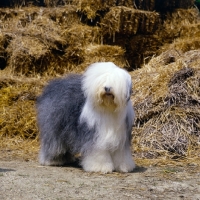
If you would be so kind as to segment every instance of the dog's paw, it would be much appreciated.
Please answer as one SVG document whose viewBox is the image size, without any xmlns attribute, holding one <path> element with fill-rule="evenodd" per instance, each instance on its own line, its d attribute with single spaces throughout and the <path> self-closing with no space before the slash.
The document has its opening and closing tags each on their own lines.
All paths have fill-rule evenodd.
<svg viewBox="0 0 200 200">
<path fill-rule="evenodd" d="M 100 163 L 94 162 L 96 163 L 86 163 L 83 165 L 83 169 L 88 172 L 93 172 L 108 173 L 112 173 L 114 171 L 114 167 L 112 163 Z"/>
<path fill-rule="evenodd" d="M 134 161 L 131 159 L 127 161 L 120 164 L 116 169 L 116 171 L 121 172 L 132 172 L 135 168 L 136 167 Z"/>
<path fill-rule="evenodd" d="M 114 171 L 114 165 L 111 158 L 109 154 L 104 152 L 97 153 L 88 155 L 83 157 L 81 164 L 84 170 L 88 172 L 95 172 L 108 173 L 112 173 L 110 172 Z"/>
</svg>

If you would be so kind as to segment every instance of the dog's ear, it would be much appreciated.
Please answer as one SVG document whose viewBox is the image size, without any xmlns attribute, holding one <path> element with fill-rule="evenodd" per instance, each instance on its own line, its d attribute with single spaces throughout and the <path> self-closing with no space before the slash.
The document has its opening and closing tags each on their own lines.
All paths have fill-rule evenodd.
<svg viewBox="0 0 200 200">
<path fill-rule="evenodd" d="M 130 87 L 130 96 L 131 96 L 133 92 L 132 88 L 132 84 Z"/>
<path fill-rule="evenodd" d="M 132 90 L 132 82 L 129 86 L 129 89 L 127 93 L 127 100 L 126 98 L 127 102 L 130 100 L 131 95 L 133 91 Z"/>
<path fill-rule="evenodd" d="M 130 96 L 128 96 L 127 100 L 126 100 L 128 104 L 129 99 L 130 101 Z"/>
</svg>

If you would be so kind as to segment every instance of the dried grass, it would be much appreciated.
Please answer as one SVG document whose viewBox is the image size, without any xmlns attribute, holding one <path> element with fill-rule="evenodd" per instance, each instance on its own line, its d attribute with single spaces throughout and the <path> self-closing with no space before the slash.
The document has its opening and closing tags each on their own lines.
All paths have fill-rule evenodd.
<svg viewBox="0 0 200 200">
<path fill-rule="evenodd" d="M 121 67 L 125 67 L 127 63 L 124 57 L 125 50 L 118 46 L 102 45 L 89 45 L 85 47 L 84 52 L 84 61 L 81 66 L 83 66 L 84 69 L 91 64 L 95 62 L 113 62 L 117 65 Z"/>
<path fill-rule="evenodd" d="M 8 64 L 7 68 L 0 72 L 0 149 L 2 153 L 1 157 L 6 154 L 11 158 L 15 157 L 34 158 L 39 148 L 38 137 L 38 130 L 36 124 L 35 99 L 49 79 L 70 72 L 82 72 L 90 63 L 102 61 L 111 61 L 120 66 L 132 68 L 139 67 L 144 63 L 144 67 L 131 72 L 134 88 L 134 94 L 132 98 L 136 112 L 136 119 L 133 133 L 134 155 L 140 163 L 158 163 L 157 158 L 161 158 L 160 164 L 168 162 L 173 157 L 173 165 L 180 157 L 187 163 L 200 157 L 200 129 L 199 125 L 200 117 L 200 105 L 199 82 L 200 72 L 199 64 L 200 60 L 199 21 L 197 9 L 179 9 L 166 14 L 164 21 L 157 12 L 151 12 L 132 9 L 143 2 L 142 6 L 151 8 L 153 1 L 136 1 L 137 5 L 124 6 L 134 1 L 118 1 L 118 4 L 123 6 L 113 7 L 114 1 L 91 1 L 79 0 L 71 2 L 75 5 L 68 5 L 58 8 L 40 8 L 32 7 L 17 9 L 0 9 L 0 18 L 2 22 L 0 26 L 0 63 L 2 57 Z M 82 23 L 79 17 L 85 14 L 89 20 L 100 16 L 100 24 L 95 23 L 90 26 Z M 155 158 L 152 160 L 146 160 L 146 158 Z M 193 1 L 187 1 L 188 5 Z"/>
<path fill-rule="evenodd" d="M 124 57 L 128 61 L 126 65 L 132 69 L 140 67 L 141 63 L 148 61 L 150 57 L 154 54 L 162 43 L 172 41 L 174 37 L 177 37 L 189 31 L 185 30 L 190 26 L 198 32 L 194 25 L 198 18 L 196 9 L 182 10 L 177 10 L 170 15 L 168 14 L 163 26 L 160 22 L 160 17 L 158 13 L 154 12 L 142 11 L 122 6 L 112 7 L 109 12 L 105 15 L 101 21 L 101 26 L 96 25 L 92 27 L 81 23 L 77 11 L 78 7 L 74 5 L 69 5 L 59 8 L 41 8 L 31 7 L 20 9 L 0 9 L 0 19 L 4 22 L 2 26 L 2 38 L 8 44 L 2 49 L 3 55 L 3 62 L 7 62 L 14 73 L 21 73 L 31 75 L 38 73 L 42 74 L 46 73 L 52 75 L 58 73 L 62 74 L 77 69 L 79 65 L 81 70 L 87 56 L 85 49 L 89 45 L 111 44 L 116 46 L 117 45 L 124 49 L 125 53 Z M 198 40 L 196 43 L 192 42 L 192 44 L 196 44 L 194 48 L 198 48 Z M 110 42 L 110 35 L 115 43 Z M 179 24 L 179 29 L 175 27 Z M 100 58 L 96 60 L 102 60 Z"/>
<path fill-rule="evenodd" d="M 104 1 L 100 0 L 89 0 L 91 1 L 85 0 L 76 0 L 72 2 L 74 3 L 73 4 L 77 6 L 78 11 L 85 15 L 88 19 L 93 20 L 99 15 L 98 11 L 106 11 L 111 6 L 115 6 L 115 2 L 117 1 L 111 0 Z"/>
<path fill-rule="evenodd" d="M 85 25 L 74 25 L 74 26 L 68 29 L 64 30 L 62 34 L 63 36 L 66 40 L 66 47 L 64 57 L 66 57 L 67 60 L 77 66 L 83 63 L 87 55 L 85 51 L 85 49 L 88 44 L 93 45 L 91 44 L 96 44 L 101 43 L 101 33 L 98 27 L 89 27 Z"/>
<path fill-rule="evenodd" d="M 20 73 L 28 75 L 32 75 L 36 73 L 50 73 L 55 74 L 55 72 L 60 73 L 64 73 L 70 69 L 68 68 L 73 68 L 73 63 L 65 64 L 68 58 L 66 57 L 61 58 L 61 56 L 65 54 L 65 50 L 67 43 L 66 37 L 63 33 L 66 29 L 70 27 L 75 23 L 78 25 L 80 21 L 78 18 L 76 11 L 76 7 L 72 6 L 63 6 L 58 13 L 58 8 L 49 9 L 47 8 L 42 8 L 40 9 L 33 7 L 24 8 L 20 10 L 14 9 L 10 9 L 0 10 L 1 16 L 1 20 L 5 22 L 2 26 L 2 38 L 9 38 L 8 45 L 5 52 L 9 55 L 8 59 L 9 67 L 12 69 L 13 73 Z"/>
<path fill-rule="evenodd" d="M 35 125 L 36 124 L 35 115 L 36 117 L 35 108 L 35 102 L 36 98 L 44 84 L 38 79 L 30 79 L 23 77 L 19 78 L 15 77 L 9 77 L 1 76 L 0 83 L 0 103 L 1 107 L 0 108 L 0 121 L 1 137 L 10 137 L 18 135 L 23 139 L 27 138 L 32 139 L 36 137 L 38 130 Z"/>
<path fill-rule="evenodd" d="M 104 35 L 106 34 L 113 35 L 117 32 L 118 33 L 125 34 L 129 34 L 133 35 L 141 33 L 144 34 L 151 34 L 155 32 L 155 31 L 158 27 L 160 19 L 160 17 L 158 13 L 154 12 L 143 11 L 135 9 L 122 6 L 117 6 L 119 7 L 114 7 L 110 8 L 110 11 L 106 14 L 101 23 Z"/>
<path fill-rule="evenodd" d="M 44 85 L 44 81 L 43 81 L 38 78 L 14 77 L 5 73 L 1 73 L 0 80 L 0 142 L 1 158 L 4 159 L 19 157 L 26 159 L 36 158 L 36 154 L 38 150 L 39 145 L 38 140 L 38 129 L 36 125 L 36 121 L 35 102 L 37 96 L 41 91 L 41 90 Z"/>
<path fill-rule="evenodd" d="M 12 40 L 7 49 L 7 53 L 8 53 L 10 57 L 9 61 L 9 65 L 14 74 L 16 72 L 24 74 L 31 74 L 35 73 L 39 71 L 43 72 L 46 68 L 44 65 L 43 59 L 44 57 L 49 55 L 49 52 L 44 43 L 42 43 L 39 39 L 33 38 L 29 36 L 17 36 L 16 38 Z M 37 68 L 34 67 L 37 66 Z"/>
<path fill-rule="evenodd" d="M 72 0 L 44 0 L 44 6 L 51 7 L 55 7 L 61 5 L 67 5 L 72 3 L 74 1 Z"/>
<path fill-rule="evenodd" d="M 67 6 L 58 7 L 48 8 L 50 9 L 43 8 L 43 15 L 49 18 L 57 23 L 64 28 L 68 28 L 75 24 L 79 24 L 80 22 L 80 18 L 77 14 L 77 7 L 73 5 L 65 5 Z"/>
<path fill-rule="evenodd" d="M 199 62 L 200 50 L 186 52 L 185 54 L 176 52 L 166 52 L 158 57 L 154 58 L 146 65 L 133 73 L 133 83 L 135 86 L 135 92 L 132 100 L 135 106 L 137 119 L 136 117 L 135 128 L 133 143 L 134 142 L 135 150 L 137 153 L 141 152 L 140 156 L 144 157 L 153 158 L 160 156 L 175 157 L 187 156 L 189 157 L 198 156 L 200 152 L 199 144 L 200 140 L 200 128 L 199 124 L 200 120 L 200 94 L 199 90 L 200 84 L 200 68 L 198 64 Z"/>
<path fill-rule="evenodd" d="M 32 139 L 24 139 L 19 136 L 16 136 L 12 137 L 1 137 L 0 148 L 0 156 L 1 160 L 7 160 L 5 161 L 19 159 L 25 161 L 33 160 L 37 160 L 38 156 L 39 145 L 39 141 L 38 138 Z"/>
<path fill-rule="evenodd" d="M 196 8 L 190 9 L 177 9 L 172 12 L 162 13 L 152 12 L 137 10 L 132 8 L 122 7 L 112 7 L 109 12 L 105 15 L 101 22 L 102 30 L 102 34 L 104 37 L 104 43 L 122 46 L 126 51 L 125 56 L 128 61 L 129 65 L 132 70 L 140 67 L 144 62 L 147 63 L 153 55 L 158 55 L 169 48 L 167 45 L 173 42 L 177 38 L 182 38 L 187 36 L 188 42 L 194 35 L 196 32 L 196 37 L 197 43 L 191 42 L 190 46 L 195 45 L 193 49 L 198 48 L 198 34 L 199 12 Z M 164 45 L 168 47 L 161 47 Z M 184 45 L 184 42 L 181 43 Z"/>
<path fill-rule="evenodd" d="M 167 19 L 165 19 L 162 27 L 159 28 L 162 28 L 158 30 L 157 33 L 158 36 L 163 38 L 165 42 L 171 42 L 176 38 L 180 37 L 182 33 L 187 34 L 187 31 L 185 31 L 186 27 L 195 26 L 193 25 L 199 22 L 199 13 L 198 9 L 194 8 L 191 9 L 177 9 L 172 12 L 168 12 L 165 17 Z"/>
</svg>

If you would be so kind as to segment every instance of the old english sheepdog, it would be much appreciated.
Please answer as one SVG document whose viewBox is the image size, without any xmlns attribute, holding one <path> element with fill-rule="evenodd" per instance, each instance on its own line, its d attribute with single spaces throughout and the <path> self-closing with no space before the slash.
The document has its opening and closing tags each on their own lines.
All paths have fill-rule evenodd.
<svg viewBox="0 0 200 200">
<path fill-rule="evenodd" d="M 73 161 L 76 154 L 80 154 L 80 163 L 85 171 L 96 172 L 109 173 L 113 171 L 126 172 L 131 172 L 135 167 L 131 152 L 131 133 L 134 115 L 134 111 L 130 99 L 132 84 L 130 75 L 124 70 L 118 67 L 114 64 L 110 62 L 102 62 L 91 64 L 83 75 L 74 74 L 61 79 L 57 79 L 51 82 L 47 85 L 42 94 L 37 101 L 38 124 L 40 132 L 41 147 L 39 157 L 41 165 L 64 165 Z"/>
</svg>

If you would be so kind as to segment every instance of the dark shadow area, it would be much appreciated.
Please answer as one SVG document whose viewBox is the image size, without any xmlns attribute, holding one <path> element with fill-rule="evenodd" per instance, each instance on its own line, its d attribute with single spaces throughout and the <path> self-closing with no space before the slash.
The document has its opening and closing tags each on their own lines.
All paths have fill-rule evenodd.
<svg viewBox="0 0 200 200">
<path fill-rule="evenodd" d="M 5 168 L 0 168 L 0 173 L 8 172 L 12 171 L 16 171 L 17 170 L 9 169 L 5 169 L 7 168 L 3 169 Z"/>
<path fill-rule="evenodd" d="M 2 70 L 6 68 L 7 62 L 5 58 L 4 57 L 0 57 L 0 70 Z"/>
<path fill-rule="evenodd" d="M 136 167 L 133 171 L 132 173 L 144 173 L 147 169 L 147 168 L 140 166 L 136 166 Z"/>
<path fill-rule="evenodd" d="M 82 169 L 81 165 L 80 164 L 79 160 L 74 161 L 76 162 L 69 163 L 64 165 L 64 167 L 70 167 Z"/>
<path fill-rule="evenodd" d="M 70 167 L 81 169 L 82 169 L 82 165 L 81 167 L 80 162 L 78 159 L 76 161 L 68 163 L 61 165 L 51 165 L 47 167 L 67 167 L 65 168 Z"/>
</svg>

